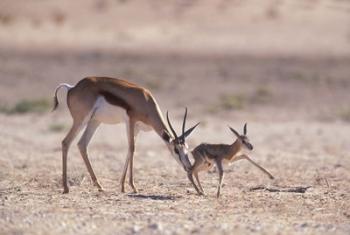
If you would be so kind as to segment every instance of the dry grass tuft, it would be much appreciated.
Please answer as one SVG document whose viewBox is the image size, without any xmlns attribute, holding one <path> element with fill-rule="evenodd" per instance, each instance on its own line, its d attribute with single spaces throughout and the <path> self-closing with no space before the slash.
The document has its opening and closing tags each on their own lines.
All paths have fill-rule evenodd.
<svg viewBox="0 0 350 235">
<path fill-rule="evenodd" d="M 259 87 L 251 94 L 244 95 L 242 94 L 224 94 L 220 96 L 219 100 L 216 104 L 211 106 L 207 108 L 207 112 L 211 113 L 215 113 L 219 111 L 239 110 L 243 110 L 247 105 L 254 104 L 266 104 L 270 102 L 271 102 L 274 97 L 273 93 L 269 88 L 264 86 L 265 87 Z"/>
<path fill-rule="evenodd" d="M 9 107 L 5 105 L 0 106 L 0 111 L 1 113 L 10 114 L 17 114 L 36 113 L 43 113 L 48 111 L 51 107 L 51 103 L 46 99 L 37 99 L 35 100 L 22 100 L 18 102 L 13 106 Z"/>
<path fill-rule="evenodd" d="M 244 108 L 246 101 L 246 97 L 245 97 L 241 94 L 235 95 L 231 95 L 225 94 L 227 95 L 222 95 L 220 98 L 220 107 L 224 109 L 225 110 L 240 110 Z"/>
<path fill-rule="evenodd" d="M 346 122 L 350 122 L 350 108 L 348 108 L 341 110 L 338 114 L 339 118 L 344 121 Z"/>
<path fill-rule="evenodd" d="M 13 17 L 12 16 L 8 14 L 4 14 L 0 13 L 0 23 L 4 25 L 8 25 L 9 24 L 13 21 Z"/>
<path fill-rule="evenodd" d="M 66 14 L 64 12 L 57 10 L 53 12 L 52 15 L 52 20 L 56 25 L 60 25 L 64 24 L 64 23 L 66 20 Z"/>
<path fill-rule="evenodd" d="M 50 127 L 48 128 L 50 132 L 61 132 L 65 130 L 66 128 L 67 127 L 63 124 L 59 123 L 52 123 L 48 126 Z"/>
<path fill-rule="evenodd" d="M 251 98 L 251 102 L 254 103 L 260 103 L 258 104 L 266 103 L 272 100 L 273 96 L 273 94 L 271 90 L 267 87 L 259 87 L 253 94 Z"/>
</svg>

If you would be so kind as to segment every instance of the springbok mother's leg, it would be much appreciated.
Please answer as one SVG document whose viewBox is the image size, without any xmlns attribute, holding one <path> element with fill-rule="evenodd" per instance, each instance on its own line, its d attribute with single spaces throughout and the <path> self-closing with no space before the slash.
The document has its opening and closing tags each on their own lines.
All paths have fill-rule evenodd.
<svg viewBox="0 0 350 235">
<path fill-rule="evenodd" d="M 88 157 L 87 151 L 87 147 L 90 141 L 96 130 L 100 124 L 100 122 L 96 120 L 92 119 L 88 122 L 88 123 L 86 128 L 81 138 L 78 143 L 78 146 L 82 157 L 89 173 L 94 185 L 98 188 L 99 191 L 103 191 L 103 190 L 100 184 L 99 184 L 94 172 Z"/>
<path fill-rule="evenodd" d="M 200 190 L 199 191 L 195 184 L 193 184 L 193 185 L 197 191 L 199 195 L 203 195 L 205 194 L 203 189 L 199 180 L 198 173 L 199 171 L 203 170 L 205 162 L 201 159 L 203 158 L 197 158 L 195 161 L 191 170 L 191 174 L 195 176 L 196 180 Z M 190 180 L 191 182 L 191 179 Z"/>
<path fill-rule="evenodd" d="M 133 131 L 129 131 L 128 141 L 129 143 L 129 154 L 128 152 L 129 158 L 129 184 L 133 190 L 134 193 L 137 193 L 138 191 L 134 184 L 133 171 L 133 165 L 135 146 L 136 140 L 138 133 L 138 129 L 135 124 L 134 124 L 130 126 L 130 130 L 132 130 Z"/>
<path fill-rule="evenodd" d="M 205 195 L 205 193 L 203 189 L 199 180 L 198 171 L 193 173 L 195 174 L 194 175 L 195 177 L 200 190 L 201 190 L 202 194 Z"/>
<path fill-rule="evenodd" d="M 188 179 L 189 179 L 195 189 L 199 195 L 203 195 L 203 194 L 198 188 L 195 183 L 193 179 L 193 176 L 192 171 L 188 171 L 190 172 L 187 172 Z"/>
<path fill-rule="evenodd" d="M 131 119 L 133 118 L 129 118 L 129 119 L 126 126 L 127 127 L 128 145 L 128 152 L 126 160 L 124 166 L 123 173 L 121 179 L 121 192 L 125 192 L 125 182 L 126 174 L 129 167 L 129 183 L 135 193 L 137 192 L 137 190 L 133 182 L 133 174 L 132 170 L 133 166 L 133 158 L 135 147 L 135 124 L 134 120 Z"/>
<path fill-rule="evenodd" d="M 62 176 L 63 190 L 64 188 L 63 193 L 67 193 L 69 192 L 69 188 L 67 182 L 67 161 L 68 151 L 71 144 L 74 139 L 81 129 L 83 125 L 83 121 L 79 120 L 75 120 L 74 119 L 73 124 L 70 130 L 62 142 Z"/>
</svg>

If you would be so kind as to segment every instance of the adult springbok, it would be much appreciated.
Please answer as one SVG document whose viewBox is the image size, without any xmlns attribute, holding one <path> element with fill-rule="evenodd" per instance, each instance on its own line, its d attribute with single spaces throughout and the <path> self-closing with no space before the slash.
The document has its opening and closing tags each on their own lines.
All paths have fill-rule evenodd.
<svg viewBox="0 0 350 235">
<path fill-rule="evenodd" d="M 214 164 L 216 164 L 219 174 L 219 180 L 217 192 L 217 199 L 220 195 L 220 191 L 224 175 L 223 167 L 223 163 L 228 163 L 243 159 L 246 159 L 263 172 L 271 179 L 275 178 L 266 170 L 251 159 L 243 150 L 253 150 L 253 146 L 250 142 L 247 136 L 247 124 L 245 124 L 243 130 L 243 135 L 241 135 L 233 128 L 229 127 L 232 132 L 234 133 L 237 138 L 231 145 L 225 144 L 201 144 L 196 147 L 191 153 L 195 160 L 193 165 L 191 169 L 188 173 L 188 177 L 195 189 L 199 195 L 204 195 L 204 191 L 200 183 L 198 176 L 198 172 L 208 170 L 213 167 Z M 197 181 L 199 188 L 195 185 L 193 178 L 193 174 Z"/>
<path fill-rule="evenodd" d="M 58 106 L 57 94 L 60 88 L 64 87 L 68 90 L 67 95 L 67 104 L 73 119 L 72 127 L 62 142 L 63 184 L 64 194 L 69 192 L 67 181 L 67 157 L 69 148 L 73 140 L 82 128 L 86 127 L 84 132 L 78 143 L 79 149 L 93 183 L 99 191 L 103 190 L 96 177 L 88 157 L 87 151 L 87 147 L 93 135 L 98 127 L 101 123 L 112 124 L 126 122 L 128 143 L 128 152 L 121 179 L 121 192 L 125 192 L 124 186 L 127 171 L 129 167 L 129 184 L 134 192 L 137 192 L 133 178 L 133 161 L 135 146 L 135 139 L 139 130 L 148 131 L 154 130 L 162 139 L 166 144 L 172 155 L 183 168 L 188 172 L 192 166 L 188 158 L 188 148 L 185 139 L 195 128 L 199 123 L 185 131 L 185 127 L 187 115 L 187 107 L 186 109 L 182 127 L 182 135 L 178 136 L 171 125 L 167 111 L 167 119 L 170 130 L 165 122 L 161 111 L 155 99 L 149 91 L 142 87 L 124 80 L 105 77 L 88 77 L 79 81 L 74 87 L 65 83 L 58 86 L 55 91 L 54 100 L 54 111 Z"/>
</svg>

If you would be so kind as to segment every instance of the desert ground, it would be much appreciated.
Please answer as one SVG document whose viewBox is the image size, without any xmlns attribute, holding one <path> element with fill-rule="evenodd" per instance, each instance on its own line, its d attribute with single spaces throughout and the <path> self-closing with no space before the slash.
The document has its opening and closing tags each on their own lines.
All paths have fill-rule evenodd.
<svg viewBox="0 0 350 235">
<path fill-rule="evenodd" d="M 218 1 L 127 1 L 90 0 L 86 1 L 15 1 L 3 0 L 0 6 L 0 234 L 252 234 L 350 234 L 350 91 L 350 2 L 340 0 Z M 100 127 L 89 146 L 89 156 L 98 179 L 104 188 L 104 192 L 99 192 L 92 184 L 75 142 L 70 148 L 68 163 L 69 194 L 62 194 L 61 167 L 61 142 L 71 125 L 71 118 L 66 105 L 66 94 L 62 89 L 59 94 L 60 108 L 51 113 L 53 92 L 58 84 L 64 82 L 74 85 L 83 77 L 96 75 L 123 78 L 148 88 L 156 98 L 164 114 L 168 109 L 176 129 L 180 130 L 185 106 L 189 109 L 188 126 L 202 122 L 187 141 L 191 149 L 201 143 L 232 143 L 235 139 L 227 124 L 242 132 L 243 124 L 248 122 L 248 135 L 255 149 L 249 155 L 273 174 L 276 179 L 270 180 L 247 161 L 239 161 L 225 167 L 225 177 L 220 199 L 215 198 L 218 175 L 216 169 L 199 175 L 207 196 L 198 196 L 188 180 L 185 172 L 172 157 L 166 146 L 154 132 L 141 132 L 137 138 L 135 158 L 135 183 L 140 192 L 134 194 L 127 184 L 126 193 L 120 193 L 120 179 L 127 151 L 126 128 L 122 125 L 104 125 Z M 286 189 L 298 186 L 308 188 L 304 193 L 253 190 L 260 187 Z"/>
</svg>

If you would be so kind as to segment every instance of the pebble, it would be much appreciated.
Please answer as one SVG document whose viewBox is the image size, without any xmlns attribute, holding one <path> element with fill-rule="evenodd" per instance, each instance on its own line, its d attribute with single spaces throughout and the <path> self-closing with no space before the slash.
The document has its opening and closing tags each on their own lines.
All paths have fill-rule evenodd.
<svg viewBox="0 0 350 235">
<path fill-rule="evenodd" d="M 161 231 L 163 230 L 163 226 L 159 223 L 153 223 L 148 226 L 150 229 Z"/>
<path fill-rule="evenodd" d="M 141 227 L 137 225 L 134 225 L 132 229 L 132 233 L 138 233 L 141 229 Z"/>
</svg>

